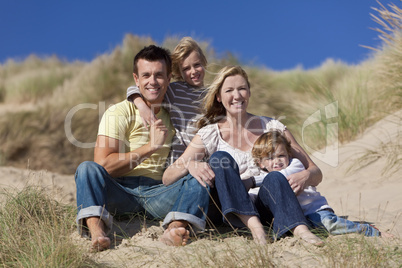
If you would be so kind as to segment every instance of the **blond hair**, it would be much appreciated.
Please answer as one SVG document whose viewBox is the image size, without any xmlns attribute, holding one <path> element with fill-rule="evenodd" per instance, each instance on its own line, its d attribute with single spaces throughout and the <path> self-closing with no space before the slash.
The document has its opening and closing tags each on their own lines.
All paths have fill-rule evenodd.
<svg viewBox="0 0 402 268">
<path fill-rule="evenodd" d="M 171 57 L 172 57 L 172 74 L 174 79 L 183 81 L 184 79 L 181 74 L 180 69 L 180 67 L 185 58 L 186 58 L 194 51 L 196 51 L 199 55 L 202 64 L 204 68 L 207 64 L 207 60 L 202 50 L 199 46 L 196 41 L 195 41 L 190 37 L 183 37 L 175 48 Z"/>
<path fill-rule="evenodd" d="M 260 164 L 262 159 L 266 157 L 270 157 L 274 154 L 276 149 L 280 144 L 284 145 L 289 157 L 291 157 L 291 145 L 289 140 L 279 131 L 275 130 L 270 131 L 265 133 L 260 136 L 255 142 L 251 152 L 255 163 L 258 165 Z"/>
<path fill-rule="evenodd" d="M 198 128 L 201 128 L 209 124 L 215 123 L 222 119 L 222 117 L 226 115 L 226 110 L 221 102 L 217 102 L 217 95 L 219 94 L 223 84 L 226 78 L 231 76 L 240 75 L 245 79 L 249 88 L 250 86 L 247 73 L 239 66 L 226 66 L 219 71 L 212 83 L 207 89 L 205 96 L 202 101 L 201 108 L 203 116 L 198 120 L 197 125 Z"/>
</svg>

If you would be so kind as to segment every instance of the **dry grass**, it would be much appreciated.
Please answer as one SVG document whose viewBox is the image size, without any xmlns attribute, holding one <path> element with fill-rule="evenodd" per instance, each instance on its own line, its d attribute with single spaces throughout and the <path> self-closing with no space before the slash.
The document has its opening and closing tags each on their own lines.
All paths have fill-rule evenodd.
<svg viewBox="0 0 402 268">
<path fill-rule="evenodd" d="M 353 173 L 357 171 L 370 165 L 379 160 L 385 160 L 384 168 L 382 170 L 381 175 L 385 176 L 390 176 L 396 173 L 401 170 L 402 164 L 402 139 L 401 135 L 402 133 L 398 132 L 396 137 L 390 141 L 385 143 L 381 141 L 378 145 L 369 149 L 366 149 L 362 152 L 358 153 L 354 156 L 356 159 L 352 161 L 346 173 Z"/>
<path fill-rule="evenodd" d="M 79 148 L 66 139 L 65 121 L 69 113 L 80 104 L 90 104 L 95 106 L 79 110 L 71 117 L 71 133 L 76 140 L 85 143 L 95 142 L 100 113 L 111 104 L 123 100 L 127 86 L 132 85 L 132 58 L 142 47 L 155 42 L 150 38 L 127 35 L 121 45 L 108 54 L 101 55 L 89 63 L 68 63 L 53 57 L 42 59 L 32 56 L 21 62 L 11 60 L 0 66 L 0 164 L 35 169 L 45 169 L 58 172 L 72 174 L 80 162 L 93 159 L 93 148 Z M 297 69 L 280 72 L 249 66 L 245 67 L 250 77 L 252 88 L 250 112 L 275 117 L 283 121 L 300 142 L 304 135 L 306 144 L 318 150 L 326 145 L 326 124 L 338 123 L 338 137 L 341 142 L 350 141 L 379 119 L 402 108 L 402 11 L 395 4 L 387 8 L 380 5 L 374 18 L 381 28 L 376 29 L 384 42 L 382 48 L 376 48 L 371 58 L 354 67 L 330 60 L 317 69 L 309 70 Z M 3 267 L 64 267 L 97 266 L 96 262 L 87 259 L 80 249 L 70 243 L 68 237 L 73 230 L 75 210 L 56 203 L 36 189 L 27 189 L 17 194 L 4 193 L 8 201 L 2 207 L 0 213 L 0 260 Z M 284 253 L 273 246 L 258 247 L 246 239 L 243 243 L 218 243 L 214 248 L 197 241 L 181 250 L 183 254 L 174 254 L 165 257 L 173 267 L 192 267 L 207 266 L 230 267 L 266 267 L 287 266 L 280 260 Z M 327 241 L 327 248 L 321 251 L 313 250 L 308 258 L 318 266 L 335 267 L 398 267 L 402 261 L 400 248 L 379 244 L 376 240 L 349 236 Z M 386 157 L 397 170 L 400 166 L 400 144 L 384 144 L 362 156 L 365 164 Z M 240 64 L 234 55 L 217 56 L 207 42 L 200 42 L 209 59 L 207 84 L 219 69 L 228 64 Z M 316 111 L 320 112 L 322 120 L 302 130 L 303 122 Z M 325 118 L 325 106 L 335 102 L 338 104 L 338 116 L 334 118 Z M 173 37 L 165 40 L 164 45 L 171 49 L 179 39 Z M 210 238 L 215 241 L 229 238 L 218 236 Z"/>
<path fill-rule="evenodd" d="M 0 122 L 7 127 L 0 129 L 0 150 L 4 164 L 25 167 L 29 159 L 31 169 L 44 169 L 66 173 L 73 173 L 77 165 L 84 160 L 91 160 L 93 156 L 93 148 L 79 148 L 66 139 L 65 121 L 71 111 L 82 105 L 93 105 L 76 111 L 71 118 L 71 132 L 75 140 L 89 144 L 95 141 L 100 114 L 111 104 L 121 101 L 125 95 L 125 89 L 132 84 L 132 57 L 144 46 L 154 42 L 150 39 L 127 35 L 121 47 L 116 47 L 113 52 L 98 57 L 90 63 L 67 63 L 54 58 L 42 59 L 32 56 L 21 62 L 10 61 L 0 67 L 0 99 L 6 102 L 0 111 L 3 115 L 7 106 L 7 116 L 2 116 Z M 246 66 L 252 85 L 252 91 L 250 112 L 261 115 L 266 115 L 280 119 L 286 124 L 299 141 L 303 139 L 308 146 L 317 150 L 326 146 L 326 124 L 337 122 L 340 142 L 350 141 L 379 119 L 385 116 L 384 111 L 392 112 L 401 108 L 400 70 L 394 60 L 397 49 L 389 46 L 377 52 L 373 58 L 356 66 L 350 66 L 329 59 L 319 68 L 311 70 L 298 69 L 278 72 L 261 68 Z M 223 65 L 238 63 L 233 55 L 227 55 L 223 58 L 217 58 L 212 48 L 205 42 L 200 42 L 209 59 L 207 84 Z M 335 102 L 339 105 L 338 117 L 326 119 L 325 114 L 325 106 Z M 302 129 L 304 121 L 316 111 L 320 111 L 321 121 Z M 173 37 L 165 40 L 166 46 L 172 48 L 178 39 Z M 21 108 L 9 107 L 13 102 L 19 103 Z"/>
<path fill-rule="evenodd" d="M 82 249 L 78 246 L 73 244 L 70 238 L 71 234 L 75 228 L 74 220 L 75 210 L 72 206 L 65 206 L 54 201 L 54 199 L 44 193 L 46 189 L 28 187 L 18 193 L 3 192 L 1 198 L 5 200 L 0 209 L 0 265 L 4 267 L 91 267 L 97 266 L 95 262 L 88 257 L 88 255 L 82 254 Z"/>
<path fill-rule="evenodd" d="M 20 191 L 4 191 L 0 197 L 3 204 L 0 208 L 0 266 L 7 267 L 163 267 L 323 267 L 399 267 L 402 260 L 402 251 L 396 242 L 375 238 L 369 238 L 358 234 L 335 236 L 322 235 L 326 243 L 325 247 L 319 248 L 305 244 L 293 237 L 288 237 L 263 246 L 254 243 L 248 231 L 219 227 L 202 234 L 197 234 L 189 245 L 182 247 L 168 247 L 154 244 L 163 231 L 158 222 L 150 221 L 138 216 L 128 221 L 136 225 L 134 233 L 125 233 L 124 227 L 115 237 L 113 249 L 99 253 L 89 253 L 89 242 L 83 243 L 82 239 L 77 240 L 75 221 L 76 211 L 74 207 L 56 202 L 45 188 L 28 186 Z"/>
</svg>

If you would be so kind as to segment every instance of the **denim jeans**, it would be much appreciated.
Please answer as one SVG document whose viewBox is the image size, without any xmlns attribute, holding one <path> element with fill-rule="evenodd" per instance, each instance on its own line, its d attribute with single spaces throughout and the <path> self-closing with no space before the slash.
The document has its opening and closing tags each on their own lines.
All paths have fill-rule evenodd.
<svg viewBox="0 0 402 268">
<path fill-rule="evenodd" d="M 329 234 L 336 235 L 352 233 L 358 233 L 363 234 L 366 236 L 380 236 L 380 232 L 375 228 L 369 224 L 359 223 L 354 222 L 337 216 L 334 212 L 327 210 L 323 210 L 310 214 L 306 215 L 306 217 L 314 228 L 325 228 Z"/>
<path fill-rule="evenodd" d="M 193 228 L 203 230 L 205 227 L 205 216 L 208 210 L 209 196 L 209 188 L 205 188 L 199 184 L 197 180 L 190 175 L 188 175 L 171 185 L 165 186 L 159 181 L 146 177 L 138 176 L 112 178 L 103 167 L 94 162 L 87 161 L 80 164 L 77 169 L 75 177 L 77 192 L 77 206 L 78 210 L 77 219 L 78 228 L 80 233 L 83 222 L 83 219 L 94 216 L 100 217 L 104 222 L 109 232 L 113 223 L 113 215 L 122 215 L 131 213 L 144 212 L 149 217 L 155 219 L 164 219 L 163 226 L 166 227 L 171 221 L 182 220 L 189 222 Z"/>
<path fill-rule="evenodd" d="M 237 226 L 240 221 L 234 213 L 245 215 L 254 215 L 260 217 L 262 224 L 271 226 L 276 237 L 281 237 L 290 230 L 299 225 L 309 225 L 304 215 L 298 201 L 287 180 L 280 172 L 271 172 L 265 177 L 261 186 L 255 205 L 251 200 L 245 187 L 241 180 L 238 167 L 234 159 L 229 153 L 219 151 L 211 155 L 209 163 L 215 174 L 215 185 L 219 198 L 221 208 L 225 222 L 229 221 L 233 225 Z"/>
</svg>

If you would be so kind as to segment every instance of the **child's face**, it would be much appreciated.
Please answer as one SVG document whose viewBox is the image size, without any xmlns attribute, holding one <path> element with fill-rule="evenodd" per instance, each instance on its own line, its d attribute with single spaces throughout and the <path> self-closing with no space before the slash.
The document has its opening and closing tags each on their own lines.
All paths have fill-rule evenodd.
<svg viewBox="0 0 402 268">
<path fill-rule="evenodd" d="M 188 57 L 184 59 L 180 66 L 180 71 L 183 78 L 185 82 L 194 87 L 203 87 L 204 83 L 205 70 L 203 65 L 201 64 L 201 60 L 199 55 L 196 51 L 192 51 Z"/>
<path fill-rule="evenodd" d="M 260 167 L 263 168 L 267 169 L 269 172 L 274 171 L 279 171 L 285 168 L 289 165 L 289 156 L 287 152 L 284 144 L 279 144 L 276 149 L 273 155 L 269 156 L 263 158 L 260 163 Z"/>
</svg>

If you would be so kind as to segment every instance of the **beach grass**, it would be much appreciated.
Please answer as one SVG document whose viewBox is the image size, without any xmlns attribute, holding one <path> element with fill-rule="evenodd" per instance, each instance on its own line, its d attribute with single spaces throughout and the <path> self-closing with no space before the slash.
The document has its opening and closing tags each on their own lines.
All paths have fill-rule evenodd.
<svg viewBox="0 0 402 268">
<path fill-rule="evenodd" d="M 5 165 L 26 166 L 27 158 L 31 159 L 30 168 L 43 169 L 65 173 L 73 173 L 78 164 L 93 157 L 93 149 L 89 145 L 94 143 L 100 118 L 104 110 L 112 104 L 122 101 L 126 93 L 126 88 L 134 84 L 132 76 L 132 66 L 133 56 L 143 47 L 155 42 L 150 37 L 139 37 L 128 33 L 121 44 L 109 53 L 100 55 L 90 62 L 66 62 L 55 57 L 41 58 L 33 55 L 21 61 L 9 60 L 0 66 L 0 102 L 5 108 L 0 108 L 0 113 L 5 115 L 0 118 L 0 124 L 5 127 L 0 129 L 0 149 Z M 382 118 L 397 111 L 402 108 L 402 38 L 401 30 L 402 20 L 401 11 L 396 5 L 387 8 L 382 6 L 374 10 L 376 14 L 375 19 L 379 24 L 378 32 L 384 41 L 380 47 L 367 49 L 368 55 L 367 60 L 355 65 L 349 65 L 336 60 L 328 59 L 315 69 L 305 70 L 300 66 L 290 70 L 276 71 L 263 67 L 244 64 L 240 62 L 230 53 L 218 56 L 208 42 L 199 41 L 207 56 L 209 61 L 206 77 L 206 86 L 210 83 L 219 69 L 228 64 L 241 64 L 249 75 L 251 86 L 251 98 L 248 110 L 252 113 L 271 117 L 281 120 L 288 128 L 304 148 L 323 150 L 331 140 L 329 136 L 335 137 L 340 144 L 351 141 L 360 135 L 370 126 Z M 179 37 L 169 37 L 162 43 L 172 50 Z M 328 116 L 326 108 L 336 105 L 336 113 Z M 78 145 L 67 139 L 66 127 Z M 319 119 L 311 124 L 307 124 L 312 115 Z M 57 146 L 59 153 L 55 154 L 51 146 Z M 38 152 L 41 152 L 40 161 L 35 161 Z M 337 127 L 329 130 L 331 124 Z"/>
<path fill-rule="evenodd" d="M 326 244 L 322 249 L 304 243 L 296 238 L 288 237 L 266 245 L 258 245 L 253 241 L 249 232 L 242 230 L 232 230 L 228 227 L 220 231 L 212 231 L 193 237 L 191 243 L 184 247 L 146 248 L 137 243 L 136 238 L 146 237 L 146 228 L 138 231 L 134 236 L 120 237 L 126 242 L 115 244 L 111 252 L 91 253 L 88 248 L 83 247 L 89 245 L 72 237 L 76 229 L 74 222 L 76 212 L 73 206 L 59 203 L 44 188 L 27 186 L 21 190 L 4 191 L 1 196 L 3 202 L 0 211 L 0 266 L 5 267 L 139 267 L 143 266 L 152 267 L 293 267 L 297 266 L 326 267 L 399 267 L 402 260 L 402 250 L 397 243 L 378 238 L 369 238 L 361 235 L 323 236 Z M 111 262 L 107 256 L 122 248 L 128 248 L 123 258 L 117 255 L 117 259 Z M 147 223 L 147 219 L 141 219 L 144 225 L 156 225 L 155 220 Z"/>
<path fill-rule="evenodd" d="M 74 221 L 75 213 L 75 207 L 61 204 L 55 201 L 52 197 L 45 193 L 46 189 L 29 186 L 20 191 L 3 191 L 1 194 L 2 205 L 0 209 L 0 265 L 3 267 L 95 267 L 98 265 L 86 254 L 82 254 L 83 249 L 72 242 L 70 237 L 75 227 Z"/>
<path fill-rule="evenodd" d="M 29 168 L 72 174 L 80 162 L 93 159 L 93 147 L 83 148 L 66 139 L 66 118 L 75 107 L 84 104 L 90 104 L 86 108 L 78 109 L 71 117 L 71 133 L 75 140 L 87 144 L 94 143 L 101 114 L 109 105 L 123 100 L 126 88 L 132 84 L 132 58 L 141 48 L 155 42 L 150 38 L 127 34 L 122 44 L 109 53 L 99 56 L 91 62 L 66 62 L 55 57 L 39 58 L 33 55 L 22 61 L 10 60 L 0 66 L 0 104 L 8 107 L 6 111 L 0 111 L 0 164 L 26 167 L 29 160 Z M 329 59 L 316 69 L 305 70 L 301 67 L 279 72 L 262 67 L 243 64 L 229 53 L 218 57 L 207 42 L 201 42 L 209 62 L 206 80 L 208 84 L 219 69 L 228 64 L 242 64 L 249 75 L 252 88 L 250 112 L 277 118 L 284 122 L 301 144 L 317 150 L 327 146 L 328 124 L 337 124 L 336 135 L 341 143 L 353 140 L 380 119 L 402 109 L 402 10 L 395 5 L 387 7 L 381 5 L 374 10 L 373 19 L 379 23 L 378 33 L 383 41 L 382 47 L 372 48 L 372 55 L 361 64 L 351 65 Z M 215 233 L 195 241 L 186 247 L 167 250 L 160 267 L 293 267 L 298 265 L 297 261 L 327 267 L 401 267 L 402 255 L 400 246 L 377 239 L 358 236 L 342 236 L 326 239 L 326 246 L 322 249 L 306 247 L 298 242 L 291 242 L 285 254 L 282 247 L 275 247 L 276 243 L 287 243 L 287 239 L 263 246 L 255 245 L 248 237 L 234 230 L 228 233 Z M 0 227 L 0 267 L 140 267 L 139 263 L 122 259 L 117 264 L 103 263 L 98 254 L 91 254 L 70 237 L 75 231 L 75 207 L 56 202 L 43 188 L 28 187 L 20 191 L 5 191 L 1 192 Z M 383 171 L 394 174 L 401 168 L 401 145 L 398 138 L 394 143 L 384 144 L 362 154 L 354 168 L 360 168 L 380 158 L 387 159 L 389 169 Z M 152 265 L 157 253 L 142 249 L 132 249 L 133 256 L 143 257 L 149 255 L 148 265 Z M 328 116 L 325 107 L 336 102 L 337 112 L 335 117 Z M 162 43 L 172 49 L 179 39 L 171 36 Z M 320 120 L 304 127 L 306 120 L 316 113 L 320 115 Z M 292 250 L 295 246 L 306 248 L 302 256 Z M 134 238 L 123 237 L 129 241 Z"/>
</svg>

